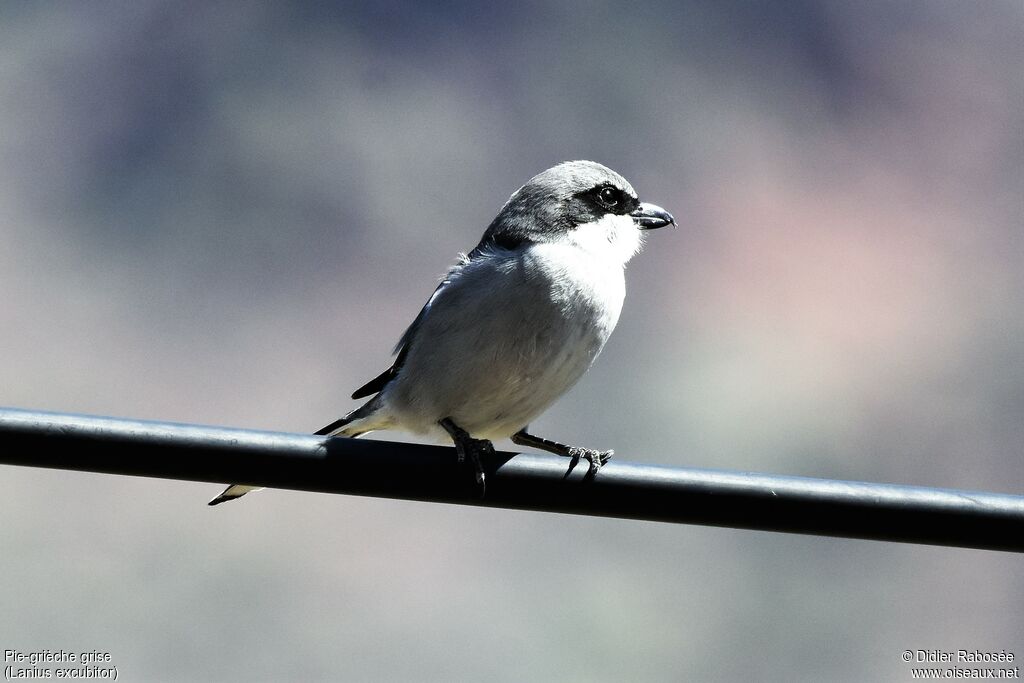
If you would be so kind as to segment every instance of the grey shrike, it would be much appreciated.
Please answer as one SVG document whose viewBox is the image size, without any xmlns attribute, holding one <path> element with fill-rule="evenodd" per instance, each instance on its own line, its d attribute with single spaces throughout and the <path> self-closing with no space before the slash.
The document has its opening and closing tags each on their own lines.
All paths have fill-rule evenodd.
<svg viewBox="0 0 1024 683">
<path fill-rule="evenodd" d="M 356 437 L 376 430 L 393 429 L 452 438 L 460 461 L 474 466 L 477 486 L 482 496 L 485 482 L 480 456 L 493 452 L 491 440 L 509 437 L 514 443 L 589 462 L 591 476 L 613 453 L 561 444 L 527 433 L 528 425 L 576 382 L 595 360 L 617 323 L 624 297 L 624 266 L 641 248 L 641 232 L 675 223 L 673 216 L 658 206 L 640 202 L 632 186 L 619 174 L 593 161 L 570 161 L 541 172 L 510 196 L 475 248 L 450 269 L 398 343 L 394 365 L 352 393 L 353 400 L 373 396 L 361 406 L 315 433 Z M 233 484 L 208 504 L 215 505 L 241 496 L 257 487 Z"/>
</svg>

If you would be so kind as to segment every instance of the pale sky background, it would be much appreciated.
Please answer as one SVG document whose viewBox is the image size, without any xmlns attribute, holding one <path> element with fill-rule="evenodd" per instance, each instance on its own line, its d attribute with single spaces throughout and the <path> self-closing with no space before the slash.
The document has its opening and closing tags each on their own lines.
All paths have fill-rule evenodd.
<svg viewBox="0 0 1024 683">
<path fill-rule="evenodd" d="M 594 158 L 627 176 L 643 197 L 674 212 L 681 229 L 655 233 L 628 269 L 626 309 L 605 352 L 582 382 L 533 426 L 544 436 L 615 450 L 620 460 L 1021 493 L 1024 488 L 1024 6 L 1019 2 L 803 2 L 505 3 L 481 8 L 467 2 L 237 3 L 142 2 L 3 3 L 0 14 L 0 406 L 310 432 L 355 406 L 347 394 L 390 363 L 388 352 L 458 251 L 470 249 L 510 193 L 534 174 L 564 159 Z M 215 485 L 4 467 L 0 479 L 0 649 L 106 650 L 125 681 L 282 680 L 820 681 L 911 680 L 905 649 L 1004 649 L 1024 658 L 1024 563 L 1010 554 L 275 491 L 208 509 Z"/>
</svg>

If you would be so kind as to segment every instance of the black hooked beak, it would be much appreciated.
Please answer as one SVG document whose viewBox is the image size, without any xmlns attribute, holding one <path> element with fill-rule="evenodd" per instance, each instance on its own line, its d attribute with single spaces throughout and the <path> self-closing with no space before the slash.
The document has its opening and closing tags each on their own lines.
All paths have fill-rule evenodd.
<svg viewBox="0 0 1024 683">
<path fill-rule="evenodd" d="M 630 214 L 637 226 L 641 230 L 650 230 L 660 228 L 670 224 L 675 225 L 674 217 L 669 213 L 660 207 L 649 203 L 641 203 L 637 209 Z"/>
</svg>

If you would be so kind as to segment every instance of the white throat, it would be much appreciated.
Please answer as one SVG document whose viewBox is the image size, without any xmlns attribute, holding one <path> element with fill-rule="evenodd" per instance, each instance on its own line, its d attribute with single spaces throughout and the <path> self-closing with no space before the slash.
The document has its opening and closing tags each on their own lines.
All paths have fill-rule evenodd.
<svg viewBox="0 0 1024 683">
<path fill-rule="evenodd" d="M 612 261 L 624 265 L 642 248 L 642 234 L 630 216 L 608 214 L 597 220 L 579 226 L 567 233 L 565 239 L 570 243 L 593 257 L 606 261 Z"/>
</svg>

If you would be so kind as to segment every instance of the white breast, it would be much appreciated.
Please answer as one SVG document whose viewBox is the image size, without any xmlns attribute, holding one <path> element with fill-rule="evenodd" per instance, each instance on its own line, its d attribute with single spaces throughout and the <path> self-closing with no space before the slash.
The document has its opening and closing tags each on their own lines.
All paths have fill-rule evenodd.
<svg viewBox="0 0 1024 683">
<path fill-rule="evenodd" d="M 435 422 L 448 416 L 477 438 L 503 439 L 524 427 L 571 387 L 593 363 L 616 325 L 624 298 L 623 265 L 639 246 L 638 231 L 627 216 L 625 222 L 608 220 L 579 227 L 571 239 L 532 244 L 516 250 L 497 250 L 464 265 L 434 299 L 399 374 L 383 394 L 394 424 L 411 431 L 439 433 Z"/>
</svg>

